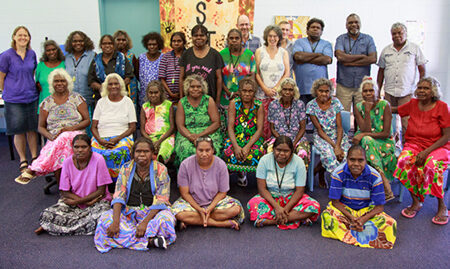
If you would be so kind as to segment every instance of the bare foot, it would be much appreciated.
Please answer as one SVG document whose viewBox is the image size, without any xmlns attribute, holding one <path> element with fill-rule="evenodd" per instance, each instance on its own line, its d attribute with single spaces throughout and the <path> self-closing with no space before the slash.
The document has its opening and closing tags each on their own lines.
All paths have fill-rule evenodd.
<svg viewBox="0 0 450 269">
<path fill-rule="evenodd" d="M 234 230 L 238 231 L 240 230 L 240 226 L 238 222 L 234 220 L 229 220 L 231 230 L 232 229 L 236 229 Z"/>
<path fill-rule="evenodd" d="M 187 227 L 185 223 L 181 221 L 178 221 L 178 223 L 177 227 L 178 231 L 184 231 Z"/>
<path fill-rule="evenodd" d="M 39 235 L 45 232 L 45 229 L 44 231 L 43 227 L 40 226 L 40 227 L 35 230 L 34 233 L 37 235 Z"/>
</svg>

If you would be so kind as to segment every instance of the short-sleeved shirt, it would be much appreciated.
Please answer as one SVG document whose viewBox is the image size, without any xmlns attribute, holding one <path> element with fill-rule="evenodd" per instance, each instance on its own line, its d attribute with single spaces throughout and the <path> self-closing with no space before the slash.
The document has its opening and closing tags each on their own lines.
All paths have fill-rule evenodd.
<svg viewBox="0 0 450 269">
<path fill-rule="evenodd" d="M 229 48 L 227 47 L 220 52 L 224 62 L 224 67 L 222 68 L 223 82 L 226 87 L 232 92 L 237 92 L 238 88 L 239 88 L 238 84 L 240 80 L 249 75 L 256 72 L 256 66 L 254 54 L 248 49 L 245 49 L 243 53 L 239 56 L 235 56 L 231 54 Z M 221 106 L 222 105 L 228 106 L 229 102 L 230 101 L 226 98 L 226 94 L 223 90 L 220 102 Z"/>
<path fill-rule="evenodd" d="M 294 100 L 289 108 L 285 108 L 281 105 L 280 100 L 274 100 L 269 104 L 268 113 L 268 121 L 274 124 L 275 129 L 280 135 L 284 135 L 289 137 L 293 142 L 300 129 L 300 122 L 306 119 L 306 112 L 304 103 L 300 100 Z"/>
<path fill-rule="evenodd" d="M 426 64 L 427 62 L 419 46 L 414 43 L 407 41 L 403 47 L 399 51 L 391 44 L 383 49 L 379 58 L 378 65 L 380 68 L 384 68 L 384 77 L 385 81 L 384 88 L 385 92 L 395 97 L 403 97 L 413 93 L 419 77 L 417 74 L 418 70 L 417 66 Z"/>
<path fill-rule="evenodd" d="M 260 160 L 256 172 L 256 178 L 266 180 L 267 190 L 272 194 L 276 194 L 284 196 L 288 195 L 290 193 L 294 192 L 296 187 L 304 187 L 306 183 L 306 169 L 303 161 L 297 154 L 292 154 L 292 158 L 288 164 L 284 167 L 280 168 L 274 157 L 273 152 L 264 155 Z M 278 182 L 281 183 L 282 180 L 281 188 L 279 190 Z M 277 182 L 277 173 L 278 175 L 278 180 Z M 276 170 L 274 169 L 276 164 Z"/>
<path fill-rule="evenodd" d="M 65 103 L 59 105 L 55 103 L 52 95 L 48 96 L 42 103 L 40 107 L 44 110 L 48 112 L 47 121 L 47 130 L 53 135 L 57 134 L 62 128 L 66 127 L 70 127 L 79 124 L 82 120 L 82 116 L 78 110 L 78 106 L 84 102 L 83 97 L 77 93 L 72 92 Z"/>
<path fill-rule="evenodd" d="M 297 84 L 302 95 L 307 94 L 311 94 L 311 88 L 313 83 L 316 79 L 323 78 L 328 78 L 328 73 L 326 65 L 318 65 L 309 63 L 297 64 L 294 60 L 294 64 L 293 68 L 295 72 L 295 76 Z M 330 42 L 321 39 L 317 42 L 311 43 L 308 38 L 302 38 L 295 41 L 293 49 L 293 55 L 297 52 L 320 53 L 326 56 L 333 58 L 332 46 Z"/>
<path fill-rule="evenodd" d="M 197 74 L 204 78 L 208 85 L 208 95 L 212 97 L 215 101 L 217 92 L 216 85 L 216 70 L 222 69 L 224 65 L 223 60 L 219 52 L 213 48 L 210 48 L 206 56 L 202 58 L 199 58 L 195 56 L 193 48 L 191 47 L 184 52 L 181 57 L 180 62 L 180 66 L 184 68 L 185 75 L 186 77 L 193 74 Z"/>
<path fill-rule="evenodd" d="M 256 51 L 262 45 L 261 42 L 260 38 L 255 36 L 251 34 L 249 34 L 249 40 L 248 38 L 247 42 L 243 42 L 243 47 L 250 50 L 251 51 L 252 51 L 254 55 Z"/>
<path fill-rule="evenodd" d="M 113 73 L 116 73 L 116 66 L 117 58 L 120 56 L 117 54 L 122 54 L 123 59 L 124 57 L 125 72 L 123 78 L 122 76 L 123 79 L 128 78 L 132 79 L 134 76 L 133 67 L 130 63 L 122 53 L 116 51 L 111 58 L 108 63 L 103 62 L 103 59 L 102 62 L 104 67 L 104 71 L 106 75 Z M 95 59 L 91 64 L 89 68 L 88 79 L 89 85 L 95 82 L 102 84 L 105 81 L 103 81 L 98 77 L 97 76 L 95 65 Z M 100 58 L 101 55 L 96 56 Z"/>
<path fill-rule="evenodd" d="M 3 93 L 2 97 L 5 102 L 26 104 L 31 103 L 38 99 L 39 94 L 36 88 L 34 77 L 34 71 L 37 65 L 36 55 L 34 51 L 28 48 L 23 60 L 12 47 L 2 53 L 0 56 L 0 72 L 5 73 Z"/>
<path fill-rule="evenodd" d="M 342 163 L 333 171 L 331 178 L 331 184 L 329 192 L 329 198 L 332 199 L 338 200 L 352 209 L 357 210 L 367 207 L 370 205 L 385 205 L 385 199 L 384 186 L 381 178 L 378 172 L 372 167 L 366 164 L 366 165 L 361 175 L 355 179 L 352 175 L 348 167 L 347 163 Z"/>
<path fill-rule="evenodd" d="M 371 53 L 376 52 L 376 47 L 372 37 L 366 34 L 360 33 L 356 40 L 349 37 L 348 33 L 346 33 L 341 35 L 337 38 L 335 47 L 335 51 L 340 50 L 347 54 L 358 55 L 368 55 Z M 345 66 L 340 62 L 338 60 L 337 67 L 337 82 L 345 87 L 352 88 L 359 88 L 360 85 L 364 76 L 370 76 L 371 65 L 361 66 Z"/>
<path fill-rule="evenodd" d="M 216 156 L 214 156 L 214 161 L 210 168 L 205 170 L 199 167 L 196 155 L 192 155 L 184 160 L 181 164 L 178 175 L 178 186 L 183 187 L 189 187 L 189 192 L 197 203 L 202 207 L 207 206 L 211 203 L 218 192 L 228 192 L 229 188 L 229 176 L 226 164 L 223 160 Z"/>
<path fill-rule="evenodd" d="M 82 95 L 88 105 L 94 105 L 93 92 L 89 86 L 88 79 L 88 75 L 89 69 L 93 60 L 95 56 L 95 52 L 92 50 L 89 51 L 84 51 L 78 60 L 76 60 L 74 54 L 70 53 L 66 55 L 65 66 L 66 64 L 66 70 L 73 79 L 74 83 L 74 87 L 73 91 L 78 93 Z"/>
<path fill-rule="evenodd" d="M 117 102 L 113 102 L 109 100 L 108 95 L 100 99 L 97 104 L 93 116 L 93 120 L 98 120 L 98 129 L 100 137 L 108 137 L 117 136 L 125 132 L 129 127 L 129 123 L 137 122 L 135 109 L 132 101 L 128 96 L 124 96 L 121 101 Z"/>
<path fill-rule="evenodd" d="M 316 117 L 320 124 L 324 132 L 329 136 L 335 136 L 337 132 L 337 124 L 336 120 L 337 118 L 337 114 L 343 110 L 343 106 L 337 98 L 332 97 L 331 106 L 326 110 L 322 110 L 317 103 L 316 99 L 311 100 L 307 105 L 306 110 L 306 114 L 311 115 Z M 314 134 L 318 134 L 317 130 L 315 129 Z"/>
<path fill-rule="evenodd" d="M 422 150 L 423 150 L 429 147 L 442 137 L 442 129 L 450 127 L 450 113 L 449 106 L 444 102 L 437 100 L 435 107 L 427 111 L 421 111 L 418 106 L 419 101 L 413 98 L 407 103 L 398 107 L 398 112 L 401 117 L 409 116 L 408 125 L 405 136 L 405 142 L 417 145 Z M 443 147 L 450 151 L 450 142 L 443 146 Z"/>
<path fill-rule="evenodd" d="M 176 57 L 174 50 L 166 53 L 162 56 L 160 61 L 159 66 L 158 76 L 160 80 L 163 79 L 165 80 L 169 88 L 172 93 L 179 93 L 179 85 L 180 67 L 179 63 L 180 57 Z M 174 99 L 170 97 L 167 98 L 172 101 L 179 101 Z"/>
<path fill-rule="evenodd" d="M 59 185 L 59 189 L 62 191 L 70 191 L 80 197 L 84 197 L 96 191 L 100 187 L 112 183 L 112 181 L 105 163 L 103 156 L 93 151 L 91 158 L 87 166 L 82 170 L 78 170 L 74 164 L 73 156 L 66 158 L 63 163 Z M 104 200 L 111 201 L 111 195 L 106 187 Z M 85 208 L 85 205 L 78 205 L 82 208 Z"/>
<path fill-rule="evenodd" d="M 147 101 L 146 90 L 149 83 L 154 80 L 158 80 L 159 76 L 159 67 L 163 54 L 160 55 L 157 59 L 152 61 L 148 59 L 147 53 L 142 53 L 139 57 L 139 81 L 141 86 L 141 90 L 139 92 L 139 104 L 141 105 Z"/>
</svg>

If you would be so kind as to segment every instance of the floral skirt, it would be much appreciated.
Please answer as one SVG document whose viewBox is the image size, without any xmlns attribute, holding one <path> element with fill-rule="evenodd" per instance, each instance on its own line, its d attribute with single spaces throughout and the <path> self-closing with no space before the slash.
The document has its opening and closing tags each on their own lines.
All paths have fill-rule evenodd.
<svg viewBox="0 0 450 269">
<path fill-rule="evenodd" d="M 233 146 L 229 137 L 225 142 L 224 150 L 224 154 L 223 158 L 226 163 L 229 170 L 233 171 L 248 172 L 255 172 L 260 159 L 264 154 L 263 139 L 261 136 L 253 145 L 250 150 L 250 152 L 245 161 L 238 161 L 235 155 L 233 150 Z M 243 143 L 247 143 L 250 138 L 248 136 L 248 140 Z"/>
<path fill-rule="evenodd" d="M 440 198 L 444 198 L 443 183 L 443 175 L 447 168 L 450 160 L 449 153 L 450 153 L 447 149 L 440 147 L 429 154 L 423 167 L 418 167 L 414 164 L 416 160 L 416 155 L 421 151 L 418 147 L 412 144 L 406 143 L 398 159 L 397 169 L 395 170 L 394 175 L 409 191 L 418 197 L 421 202 L 423 202 L 426 195 L 431 195 Z"/>
<path fill-rule="evenodd" d="M 51 235 L 93 235 L 96 228 L 97 222 L 102 213 L 110 209 L 110 205 L 109 201 L 103 200 L 83 209 L 77 206 L 70 206 L 64 203 L 61 198 L 57 203 L 44 210 L 40 215 L 39 223 L 41 227 Z"/>
<path fill-rule="evenodd" d="M 247 205 L 249 212 L 251 221 L 255 221 L 258 219 L 274 219 L 276 215 L 275 210 L 269 202 L 263 198 L 259 194 L 252 197 L 249 201 Z M 302 197 L 292 209 L 299 212 L 310 213 L 315 213 L 310 219 L 311 221 L 315 221 L 318 219 L 320 212 L 320 205 L 317 201 L 304 193 Z M 272 196 L 278 204 L 279 203 L 283 208 L 289 202 L 292 197 L 293 193 L 289 193 L 287 196 L 283 196 L 276 194 L 272 194 Z M 289 223 L 282 225 L 277 225 L 277 227 L 284 230 L 291 229 L 296 229 L 301 225 L 300 220 L 295 222 Z"/>
<path fill-rule="evenodd" d="M 227 195 L 224 199 L 220 200 L 216 206 L 215 209 L 227 209 L 237 205 L 241 208 L 241 210 L 239 214 L 235 217 L 235 220 L 240 224 L 242 224 L 245 218 L 245 215 L 244 210 L 240 201 Z M 196 209 L 191 206 L 191 204 L 180 197 L 173 204 L 171 208 L 173 214 L 176 215 L 181 212 L 186 211 L 192 212 L 196 212 Z"/>
<path fill-rule="evenodd" d="M 366 136 L 361 139 L 360 145 L 366 150 L 366 157 L 368 164 L 375 168 L 378 172 L 383 172 L 386 177 L 391 181 L 393 181 L 394 177 L 393 175 L 396 168 L 397 158 L 395 154 L 395 146 L 394 142 L 391 138 L 383 139 L 375 139 L 369 136 Z"/>
<path fill-rule="evenodd" d="M 171 135 L 163 141 L 161 143 L 156 157 L 157 159 L 161 156 L 164 161 L 164 163 L 167 163 L 171 156 L 174 150 L 175 144 L 175 135 Z M 159 139 L 162 135 L 157 135 L 159 136 L 149 136 L 153 143 L 154 142 L 158 141 Z"/>
<path fill-rule="evenodd" d="M 62 168 L 62 165 L 65 159 L 73 154 L 72 143 L 73 138 L 77 135 L 84 133 L 81 131 L 68 131 L 60 134 L 56 139 L 52 141 L 48 141 L 42 149 L 41 149 L 39 157 L 35 161 L 28 167 L 33 171 L 39 176 L 48 174 Z"/>
<path fill-rule="evenodd" d="M 136 250 L 148 250 L 148 242 L 151 237 L 162 236 L 166 239 L 167 244 L 171 244 L 176 240 L 175 227 L 175 218 L 169 210 L 161 210 L 148 223 L 146 231 L 143 237 L 139 238 L 136 237 L 136 232 L 137 226 L 141 223 L 151 210 L 149 206 L 142 209 L 138 207 L 134 208 L 134 210 L 135 214 L 131 214 L 127 216 L 121 213 L 119 225 L 120 229 L 118 237 L 109 237 L 106 232 L 113 221 L 113 210 L 111 209 L 103 213 L 99 219 L 95 233 L 94 240 L 95 246 L 99 252 L 103 253 L 107 252 L 113 248 L 126 248 Z"/>
<path fill-rule="evenodd" d="M 133 139 L 129 137 L 125 137 L 116 144 L 114 148 L 110 149 L 103 147 L 93 136 L 92 141 L 92 150 L 102 155 L 104 158 L 111 177 L 114 182 L 116 181 L 119 173 L 120 167 L 125 163 L 131 160 L 131 151 L 133 144 Z M 108 141 L 117 136 L 102 138 Z"/>
<path fill-rule="evenodd" d="M 350 222 L 342 213 L 329 202 L 328 206 L 323 212 L 321 216 L 322 222 L 322 236 L 328 238 L 337 239 L 345 243 L 362 247 L 369 248 L 392 249 L 396 240 L 397 224 L 395 219 L 383 212 L 368 220 L 364 225 L 364 229 L 361 233 L 350 229 Z M 354 210 L 346 206 L 345 207 L 353 216 L 358 217 L 364 215 L 374 208 L 374 206 L 365 207 L 359 210 Z"/>
<path fill-rule="evenodd" d="M 175 152 L 176 154 L 175 163 L 178 167 L 183 160 L 195 154 L 195 148 L 194 144 L 185 137 L 179 132 L 177 132 L 175 140 Z M 223 139 L 220 131 L 219 130 L 208 136 L 212 139 L 214 148 L 217 156 L 221 157 L 222 151 Z M 196 134 L 200 133 L 205 129 L 195 128 L 190 128 L 189 131 Z"/>
<path fill-rule="evenodd" d="M 302 158 L 307 169 L 310 161 L 310 152 L 311 148 L 309 143 L 306 139 L 302 139 L 294 146 L 295 148 L 295 154 Z M 268 144 L 267 149 L 267 153 L 273 152 L 273 145 L 275 141 L 275 140 L 274 136 L 266 143 Z"/>
</svg>

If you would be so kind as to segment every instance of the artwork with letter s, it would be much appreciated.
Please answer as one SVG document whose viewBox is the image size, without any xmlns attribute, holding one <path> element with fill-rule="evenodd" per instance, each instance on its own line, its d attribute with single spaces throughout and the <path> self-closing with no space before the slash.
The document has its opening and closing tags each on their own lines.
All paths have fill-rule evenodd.
<svg viewBox="0 0 450 269">
<path fill-rule="evenodd" d="M 254 0 L 160 0 L 161 34 L 165 41 L 165 48 L 170 49 L 170 38 L 173 32 L 181 31 L 185 33 L 188 40 L 187 47 L 191 47 L 191 29 L 198 24 L 202 24 L 208 29 L 210 37 L 210 46 L 219 51 L 225 47 L 226 36 L 229 30 L 236 27 L 236 22 L 239 15 L 244 14 L 248 16 L 253 27 L 254 11 Z"/>
<path fill-rule="evenodd" d="M 307 36 L 306 31 L 307 22 L 309 21 L 310 17 L 308 16 L 275 16 L 275 24 L 277 24 L 281 22 L 282 21 L 286 21 L 290 23 L 291 27 L 291 32 L 289 36 L 289 40 L 295 41 L 296 40 Z"/>
</svg>

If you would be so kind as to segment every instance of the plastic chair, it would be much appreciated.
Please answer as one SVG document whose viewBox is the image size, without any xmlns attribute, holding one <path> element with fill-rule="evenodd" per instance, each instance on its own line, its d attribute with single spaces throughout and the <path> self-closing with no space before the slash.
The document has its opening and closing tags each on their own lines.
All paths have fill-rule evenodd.
<svg viewBox="0 0 450 269">
<path fill-rule="evenodd" d="M 316 153 L 317 155 L 317 150 L 312 143 L 311 148 L 311 158 L 310 163 L 308 169 L 308 176 L 307 174 L 308 180 L 308 187 L 310 192 L 313 192 L 314 184 L 314 177 L 315 157 Z M 342 124 L 343 129 L 344 133 L 348 135 L 348 133 L 350 129 L 350 112 L 346 111 L 341 111 L 340 114 L 341 114 Z"/>
</svg>

